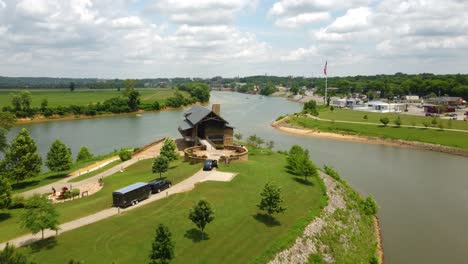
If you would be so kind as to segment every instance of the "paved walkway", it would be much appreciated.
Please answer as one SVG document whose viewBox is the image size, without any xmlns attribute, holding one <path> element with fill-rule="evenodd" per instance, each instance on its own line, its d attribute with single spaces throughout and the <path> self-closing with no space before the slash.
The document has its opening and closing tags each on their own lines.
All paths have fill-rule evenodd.
<svg viewBox="0 0 468 264">
<path fill-rule="evenodd" d="M 164 191 L 160 193 L 155 194 L 135 205 L 124 209 L 112 208 L 106 209 L 94 214 L 71 221 L 60 225 L 58 234 L 57 232 L 50 230 L 44 230 L 44 238 L 51 237 L 80 227 L 100 221 L 123 212 L 129 211 L 177 193 L 187 192 L 193 189 L 197 183 L 203 182 L 208 180 L 215 181 L 230 181 L 237 175 L 233 173 L 221 172 L 215 170 L 211 171 L 206 171 L 200 170 L 192 176 Z M 8 241 L 9 245 L 14 245 L 18 247 L 32 243 L 41 239 L 41 231 L 35 235 L 29 234 Z M 0 251 L 6 246 L 6 242 L 4 243 L 0 243 Z"/>
<path fill-rule="evenodd" d="M 91 177 L 78 182 L 69 183 L 69 180 L 80 176 L 80 174 L 72 173 L 72 176 L 65 178 L 47 185 L 42 186 L 22 193 L 20 194 L 26 197 L 31 196 L 36 193 L 43 194 L 52 192 L 52 187 L 59 191 L 63 187 L 68 187 L 79 188 L 84 185 L 93 182 L 98 182 L 99 178 L 104 178 L 112 175 L 132 165 L 141 160 L 146 159 L 153 158 L 159 155 L 163 142 L 158 142 L 151 146 L 150 146 L 145 150 L 137 154 L 130 159 L 107 170 L 101 173 L 95 175 Z M 80 188 L 81 192 L 87 191 Z"/>
<path fill-rule="evenodd" d="M 341 123 L 358 124 L 367 125 L 380 126 L 383 124 L 379 123 L 362 122 L 356 121 L 349 121 L 337 120 L 325 119 L 311 115 L 306 115 L 309 117 L 320 121 L 332 122 Z M 400 127 L 414 128 L 431 129 L 436 130 L 440 130 L 440 128 L 436 127 L 415 126 L 409 125 L 401 125 Z M 446 131 L 463 132 L 468 133 L 468 130 L 467 130 L 444 128 L 443 130 Z M 393 127 L 399 127 L 396 125 L 389 124 L 386 126 Z"/>
</svg>

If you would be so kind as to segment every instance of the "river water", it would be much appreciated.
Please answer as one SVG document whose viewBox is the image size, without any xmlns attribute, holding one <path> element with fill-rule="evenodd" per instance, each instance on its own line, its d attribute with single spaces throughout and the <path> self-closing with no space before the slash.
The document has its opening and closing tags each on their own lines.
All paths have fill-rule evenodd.
<svg viewBox="0 0 468 264">
<path fill-rule="evenodd" d="M 221 115 L 235 127 L 235 131 L 247 135 L 256 134 L 267 140 L 274 140 L 276 149 L 288 149 L 294 144 L 298 144 L 309 149 L 313 160 L 319 166 L 325 164 L 334 166 L 348 183 L 364 195 L 372 194 L 380 206 L 379 216 L 381 223 L 386 263 L 467 263 L 468 256 L 468 158 L 434 152 L 352 142 L 339 141 L 291 135 L 273 129 L 270 124 L 277 116 L 300 111 L 301 105 L 280 98 L 264 97 L 225 92 L 211 92 L 211 103 L 221 103 Z M 39 151 L 44 157 L 53 140 L 58 138 L 67 144 L 75 155 L 81 146 L 86 146 L 95 154 L 102 154 L 124 147 L 140 146 L 165 136 L 178 137 L 177 125 L 182 118 L 183 110 L 146 113 L 139 117 L 135 115 L 20 125 L 12 129 L 9 135 L 10 139 L 23 127 L 27 128 L 37 143 Z"/>
</svg>

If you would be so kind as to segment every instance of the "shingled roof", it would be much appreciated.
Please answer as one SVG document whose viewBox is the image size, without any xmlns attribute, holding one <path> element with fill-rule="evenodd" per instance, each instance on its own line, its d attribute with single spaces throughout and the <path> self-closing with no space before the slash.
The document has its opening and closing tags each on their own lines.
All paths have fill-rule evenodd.
<svg viewBox="0 0 468 264">
<path fill-rule="evenodd" d="M 199 105 L 194 105 L 191 109 L 187 110 L 184 114 L 185 119 L 182 121 L 179 127 L 179 130 L 186 130 L 192 128 L 201 121 L 213 111 Z M 228 122 L 223 119 L 220 117 L 227 125 Z"/>
</svg>

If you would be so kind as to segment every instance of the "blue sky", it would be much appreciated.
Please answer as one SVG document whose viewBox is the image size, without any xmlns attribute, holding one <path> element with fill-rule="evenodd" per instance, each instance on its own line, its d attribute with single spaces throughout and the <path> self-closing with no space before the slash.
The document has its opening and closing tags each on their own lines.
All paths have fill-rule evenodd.
<svg viewBox="0 0 468 264">
<path fill-rule="evenodd" d="M 439 73 L 468 73 L 468 43 L 468 1 L 458 0 L 349 0 L 345 1 L 331 0 L 156 0 L 0 0 L 0 75 L 7 76 L 96 77 L 105 78 L 184 77 L 245 76 L 258 74 L 308 76 L 320 76 L 326 59 L 329 63 L 329 76 L 366 75 L 401 72 L 412 73 L 428 72 Z"/>
</svg>

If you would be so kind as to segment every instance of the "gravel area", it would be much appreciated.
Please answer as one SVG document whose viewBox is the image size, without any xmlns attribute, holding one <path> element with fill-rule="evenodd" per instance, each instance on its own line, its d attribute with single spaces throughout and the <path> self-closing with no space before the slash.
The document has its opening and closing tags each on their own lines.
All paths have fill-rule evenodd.
<svg viewBox="0 0 468 264">
<path fill-rule="evenodd" d="M 312 254 L 318 253 L 319 249 L 326 246 L 320 244 L 314 239 L 323 229 L 326 225 L 333 224 L 324 220 L 338 209 L 344 209 L 346 206 L 346 202 L 344 201 L 341 189 L 338 183 L 329 176 L 323 173 L 319 173 L 326 187 L 327 191 L 328 203 L 318 218 L 316 218 L 306 227 L 302 236 L 296 239 L 295 243 L 292 247 L 277 254 L 273 260 L 268 263 L 273 264 L 282 264 L 286 263 L 290 264 L 303 263 L 308 263 L 308 257 Z M 333 263 L 333 257 L 326 255 L 323 258 L 326 263 Z M 324 252 L 324 249 L 319 251 Z"/>
</svg>

